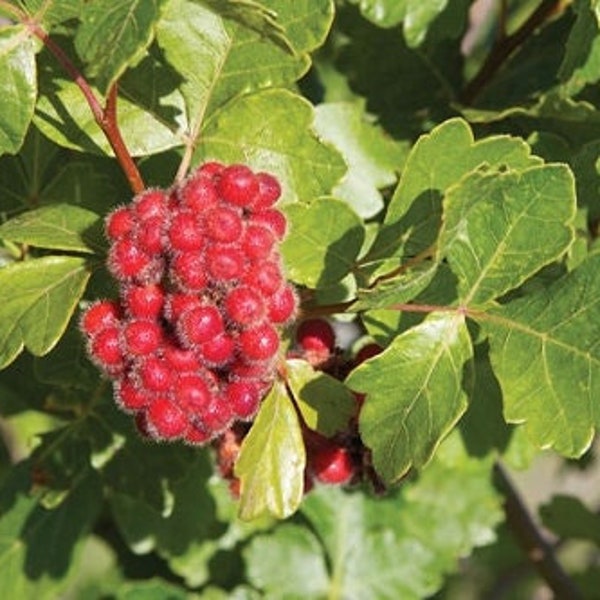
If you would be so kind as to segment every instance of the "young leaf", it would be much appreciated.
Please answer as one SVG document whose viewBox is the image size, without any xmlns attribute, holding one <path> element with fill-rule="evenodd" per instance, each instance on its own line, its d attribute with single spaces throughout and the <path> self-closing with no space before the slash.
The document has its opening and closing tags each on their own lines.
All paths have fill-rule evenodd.
<svg viewBox="0 0 600 600">
<path fill-rule="evenodd" d="M 362 246 L 364 235 L 364 229 L 358 216 L 343 202 L 333 199 L 319 199 L 308 205 L 298 203 L 286 206 L 286 214 L 290 223 L 290 232 L 282 245 L 282 253 L 288 266 L 288 277 L 296 282 L 313 288 L 317 287 L 321 288 L 339 281 L 351 271 Z"/>
<path fill-rule="evenodd" d="M 461 180 L 463 176 L 485 164 L 494 167 L 504 166 L 509 168 L 522 169 L 542 163 L 540 158 L 530 156 L 530 148 L 523 140 L 506 136 L 491 136 L 475 142 L 470 127 L 464 120 L 456 118 L 442 123 L 430 133 L 421 137 L 413 147 L 404 167 L 402 177 L 387 210 L 383 225 L 368 255 L 369 260 L 386 259 L 393 255 L 416 254 L 423 251 L 436 240 L 441 218 L 441 200 L 447 189 Z"/>
<path fill-rule="evenodd" d="M 505 418 L 512 423 L 524 423 L 533 442 L 541 448 L 552 447 L 564 456 L 579 457 L 589 446 L 594 436 L 594 427 L 600 425 L 598 412 L 594 407 L 600 392 L 597 375 L 600 364 L 600 353 L 597 341 L 600 336 L 600 280 L 598 276 L 600 265 L 600 255 L 592 255 L 576 269 L 548 287 L 485 313 L 473 314 L 489 337 L 491 362 L 503 392 Z"/>
<path fill-rule="evenodd" d="M 272 390 L 264 401 L 250 431 L 242 443 L 239 457 L 235 467 L 235 473 L 241 482 L 239 517 L 245 520 L 250 520 L 267 513 L 279 518 L 284 518 L 292 514 L 298 507 L 302 499 L 304 487 L 305 450 L 299 421 L 294 407 L 281 382 L 276 382 Z"/>
<path fill-rule="evenodd" d="M 105 244 L 102 238 L 102 226 L 100 218 L 97 214 L 81 207 L 65 204 L 59 204 L 41 208 L 23 213 L 0 226 L 0 238 L 37 247 L 88 253 L 103 252 Z"/>
<path fill-rule="evenodd" d="M 288 382 L 299 410 L 307 426 L 311 429 L 319 432 L 326 436 L 331 436 L 346 429 L 350 419 L 356 411 L 356 402 L 354 396 L 343 383 L 324 372 L 315 370 L 307 361 L 295 359 L 287 360 Z"/>
<path fill-rule="evenodd" d="M 297 200 L 309 202 L 320 196 L 327 195 L 346 171 L 345 163 L 337 151 L 321 142 L 311 131 L 313 116 L 312 106 L 301 97 L 286 90 L 272 89 L 241 97 L 230 103 L 212 119 L 208 120 L 201 136 L 201 142 L 195 156 L 199 160 L 208 157 L 215 157 L 228 163 L 243 162 L 268 171 L 277 175 L 283 186 L 282 202 Z"/>
<path fill-rule="evenodd" d="M 35 355 L 42 355 L 50 351 L 61 337 L 84 290 L 90 274 L 89 267 L 83 258 L 68 256 L 50 256 L 11 264 L 0 269 L 0 367 L 4 367 L 12 361 L 25 346 Z"/>
<path fill-rule="evenodd" d="M 352 389 L 367 395 L 360 417 L 360 429 L 363 441 L 372 450 L 375 469 L 386 482 L 392 483 L 404 475 L 412 466 L 420 468 L 427 464 L 441 441 L 449 432 L 467 408 L 467 397 L 463 388 L 464 367 L 474 353 L 463 316 L 453 313 L 433 313 L 423 322 L 397 337 L 385 351 L 362 364 L 348 376 L 347 385 Z"/>
<path fill-rule="evenodd" d="M 407 146 L 392 140 L 366 116 L 363 102 L 339 102 L 321 104 L 316 107 L 314 127 L 322 139 L 332 144 L 340 151 L 348 166 L 347 174 L 332 192 L 334 196 L 347 202 L 363 218 L 374 217 L 383 207 L 383 199 L 379 189 L 395 184 L 397 177 L 396 172 L 401 169 L 407 150 Z"/>
<path fill-rule="evenodd" d="M 82 24 L 78 27 L 75 43 L 78 54 L 86 65 L 88 73 L 94 78 L 102 94 L 106 94 L 111 85 L 120 77 L 127 68 L 139 60 L 153 39 L 155 26 L 160 14 L 160 9 L 165 0 L 95 0 L 97 1 L 84 3 L 79 17 Z"/>
<path fill-rule="evenodd" d="M 37 93 L 37 75 L 35 59 L 35 44 L 28 34 L 27 30 L 24 26 L 0 27 L 0 87 L 2 91 L 0 95 L 0 155 L 7 153 L 16 153 L 22 144 L 33 116 Z"/>
<path fill-rule="evenodd" d="M 444 222 L 438 245 L 439 258 L 445 257 L 458 278 L 460 300 L 465 304 L 484 304 L 516 287 L 544 266 L 557 259 L 567 250 L 574 238 L 573 222 L 576 211 L 576 202 L 573 175 L 566 165 L 546 165 L 515 172 L 475 172 L 449 191 L 443 202 Z"/>
</svg>

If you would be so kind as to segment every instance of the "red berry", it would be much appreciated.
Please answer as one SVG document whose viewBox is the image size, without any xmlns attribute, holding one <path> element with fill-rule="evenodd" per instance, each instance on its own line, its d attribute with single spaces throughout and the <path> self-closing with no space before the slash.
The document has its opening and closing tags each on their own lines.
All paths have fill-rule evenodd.
<svg viewBox="0 0 600 600">
<path fill-rule="evenodd" d="M 138 411 L 146 407 L 149 403 L 151 398 L 147 391 L 142 390 L 141 388 L 128 378 L 123 378 L 115 383 L 115 399 L 121 408 L 128 412 L 133 412 Z"/>
<path fill-rule="evenodd" d="M 238 324 L 245 325 L 249 325 L 257 322 L 263 319 L 266 313 L 265 305 L 261 294 L 249 286 L 241 286 L 232 289 L 225 298 L 224 303 L 225 309 L 229 317 Z"/>
<path fill-rule="evenodd" d="M 249 285 L 254 287 L 262 292 L 265 296 L 269 296 L 275 293 L 282 285 L 284 280 L 279 263 L 277 261 L 269 260 L 251 265 L 243 277 L 243 281 Z"/>
<path fill-rule="evenodd" d="M 250 219 L 251 223 L 264 226 L 270 229 L 278 240 L 282 240 L 285 236 L 287 231 L 287 221 L 283 213 L 276 209 L 270 209 L 262 210 L 253 214 Z"/>
<path fill-rule="evenodd" d="M 265 384 L 271 382 L 274 372 L 274 367 L 273 363 L 269 361 L 251 362 L 247 362 L 242 359 L 233 363 L 229 368 L 230 377 L 232 381 L 251 381 L 258 385 L 261 389 L 264 388 Z"/>
<path fill-rule="evenodd" d="M 180 199 L 181 205 L 197 214 L 199 214 L 218 203 L 218 195 L 211 175 L 205 172 L 201 169 L 187 180 L 180 191 Z"/>
<path fill-rule="evenodd" d="M 143 387 L 150 391 L 159 392 L 164 392 L 170 389 L 174 381 L 174 372 L 166 361 L 154 356 L 149 356 L 144 359 L 139 366 L 138 370 L 138 374 Z"/>
<path fill-rule="evenodd" d="M 159 285 L 153 284 L 142 286 L 133 285 L 125 287 L 123 291 L 123 299 L 126 310 L 131 316 L 135 317 L 151 319 L 158 318 L 163 308 L 165 299 L 165 290 Z"/>
<path fill-rule="evenodd" d="M 223 367 L 233 359 L 235 352 L 235 342 L 233 338 L 225 333 L 223 333 L 198 346 L 198 351 L 206 364 L 212 367 Z"/>
<path fill-rule="evenodd" d="M 343 484 L 348 482 L 351 478 L 354 471 L 354 467 L 352 459 L 347 449 L 332 443 L 328 443 L 316 448 L 312 457 L 311 464 L 316 479 L 322 483 L 331 484 Z"/>
<path fill-rule="evenodd" d="M 90 346 L 90 354 L 102 368 L 110 372 L 118 372 L 122 369 L 124 360 L 121 342 L 121 333 L 119 327 L 111 326 L 98 332 L 92 339 Z"/>
<path fill-rule="evenodd" d="M 125 326 L 123 331 L 126 351 L 130 354 L 140 356 L 149 354 L 157 350 L 162 340 L 162 328 L 155 322 L 147 320 L 131 320 Z"/>
<path fill-rule="evenodd" d="M 200 176 L 204 176 L 208 177 L 213 178 L 220 175 L 225 168 L 223 164 L 217 161 L 209 161 L 205 163 L 198 169 L 197 174 Z"/>
<path fill-rule="evenodd" d="M 83 314 L 80 325 L 83 332 L 90 337 L 109 327 L 118 325 L 120 316 L 120 307 L 116 302 L 109 300 L 102 300 L 94 303 L 87 308 Z"/>
<path fill-rule="evenodd" d="M 131 237 L 125 237 L 116 241 L 109 250 L 108 259 L 108 267 L 115 278 L 121 281 L 127 281 L 133 279 L 142 279 L 152 266 L 152 258 L 146 253 L 141 250 L 136 242 Z"/>
<path fill-rule="evenodd" d="M 296 333 L 296 339 L 300 347 L 305 351 L 313 351 L 322 352 L 328 355 L 332 352 L 335 346 L 335 333 L 331 325 L 325 319 L 314 319 L 303 320 L 298 327 Z"/>
<path fill-rule="evenodd" d="M 150 430 L 154 432 L 158 438 L 169 439 L 175 439 L 181 436 L 185 432 L 188 427 L 188 421 L 183 410 L 165 397 L 159 397 L 153 401 L 146 412 L 147 424 Z"/>
<path fill-rule="evenodd" d="M 265 360 L 273 358 L 277 352 L 279 345 L 279 337 L 277 332 L 273 326 L 268 323 L 264 323 L 244 331 L 240 334 L 239 341 L 241 354 L 249 360 Z"/>
<path fill-rule="evenodd" d="M 356 366 L 375 356 L 381 353 L 384 349 L 378 344 L 373 342 L 366 344 L 360 348 L 356 355 L 355 360 Z"/>
<path fill-rule="evenodd" d="M 196 425 L 195 423 L 191 423 L 189 428 L 183 436 L 183 441 L 191 445 L 203 445 L 211 439 L 212 435 L 200 426 Z"/>
<path fill-rule="evenodd" d="M 203 252 L 182 252 L 173 257 L 171 264 L 171 277 L 180 290 L 191 292 L 200 292 L 206 285 L 208 280 L 206 270 L 206 260 Z"/>
<path fill-rule="evenodd" d="M 173 293 L 166 298 L 165 311 L 164 309 L 165 316 L 170 322 L 175 323 L 181 316 L 185 312 L 193 308 L 201 306 L 201 302 L 197 296 L 192 294 L 178 293 Z"/>
<path fill-rule="evenodd" d="M 222 199 L 229 203 L 243 207 L 250 206 L 254 200 L 259 191 L 259 182 L 251 169 L 244 165 L 239 164 L 235 164 L 225 168 L 221 171 L 217 189 Z"/>
<path fill-rule="evenodd" d="M 217 206 L 212 209 L 206 214 L 205 221 L 206 234 L 212 239 L 219 242 L 233 242 L 239 239 L 242 234 L 243 228 L 243 224 L 239 212 L 233 208 L 225 206 Z"/>
<path fill-rule="evenodd" d="M 172 343 L 167 343 L 163 348 L 163 355 L 165 360 L 171 368 L 180 373 L 197 371 L 200 367 L 200 363 L 198 357 L 194 351 L 182 348 Z"/>
<path fill-rule="evenodd" d="M 231 422 L 233 415 L 231 408 L 223 398 L 214 396 L 210 403 L 199 417 L 201 425 L 207 430 L 216 433 L 223 431 Z"/>
<path fill-rule="evenodd" d="M 277 179 L 271 174 L 263 172 L 258 172 L 256 176 L 259 188 L 257 196 L 251 206 L 255 209 L 259 209 L 268 208 L 277 202 L 281 195 L 281 187 Z"/>
<path fill-rule="evenodd" d="M 223 319 L 217 307 L 209 304 L 205 304 L 191 309 L 185 312 L 179 319 L 176 326 L 177 333 L 182 344 L 188 347 L 208 341 L 222 333 L 224 329 Z"/>
<path fill-rule="evenodd" d="M 271 229 L 257 224 L 251 224 L 247 226 L 241 241 L 241 249 L 244 254 L 251 259 L 258 260 L 267 258 L 271 253 L 276 242 L 275 235 Z"/>
<path fill-rule="evenodd" d="M 136 217 L 140 220 L 144 221 L 154 217 L 160 217 L 164 219 L 167 213 L 168 203 L 168 197 L 166 191 L 159 189 L 151 189 L 143 192 L 136 197 L 133 202 L 133 210 Z"/>
<path fill-rule="evenodd" d="M 174 401 L 187 413 L 199 414 L 207 408 L 212 398 L 213 394 L 206 380 L 200 375 L 190 373 L 178 376 L 173 392 Z"/>
<path fill-rule="evenodd" d="M 185 251 L 191 251 L 200 250 L 204 245 L 204 234 L 200 225 L 197 219 L 191 211 L 181 211 L 172 218 L 168 232 L 168 238 L 171 249 Z"/>
<path fill-rule="evenodd" d="M 290 285 L 286 285 L 268 299 L 268 311 L 269 319 L 275 323 L 282 324 L 291 320 L 295 314 L 297 306 L 297 300 L 294 288 Z"/>
<path fill-rule="evenodd" d="M 232 410 L 236 417 L 243 420 L 252 418 L 258 409 L 261 399 L 259 387 L 255 384 L 251 382 L 244 382 L 240 381 L 229 383 L 226 388 L 226 396 Z"/>
<path fill-rule="evenodd" d="M 134 236 L 141 250 L 150 255 L 156 255 L 162 253 L 164 246 L 164 230 L 165 222 L 162 216 L 154 216 L 147 219 L 137 225 L 134 229 Z"/>
<path fill-rule="evenodd" d="M 242 252 L 238 248 L 219 245 L 215 245 L 208 248 L 206 254 L 206 267 L 209 274 L 215 281 L 228 281 L 241 277 L 244 271 L 245 265 L 245 258 Z"/>
<path fill-rule="evenodd" d="M 118 239 L 128 234 L 132 231 L 135 224 L 135 218 L 128 206 L 123 206 L 117 208 L 107 215 L 105 222 L 105 229 L 107 237 L 112 240 Z"/>
</svg>

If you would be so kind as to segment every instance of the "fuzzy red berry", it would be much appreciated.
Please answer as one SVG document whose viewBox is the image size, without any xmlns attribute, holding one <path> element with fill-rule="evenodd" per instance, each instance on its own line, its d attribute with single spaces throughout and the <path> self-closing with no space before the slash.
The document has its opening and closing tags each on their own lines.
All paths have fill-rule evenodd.
<svg viewBox="0 0 600 600">
<path fill-rule="evenodd" d="M 176 326 L 176 330 L 181 343 L 188 347 L 206 342 L 221 334 L 224 330 L 224 323 L 220 312 L 216 306 L 209 304 L 205 304 L 191 309 L 185 312 L 179 319 Z"/>
<path fill-rule="evenodd" d="M 104 329 L 118 324 L 120 317 L 120 307 L 116 302 L 108 300 L 102 300 L 94 303 L 87 308 L 83 314 L 80 325 L 83 332 L 88 336 L 92 336 Z"/>
<path fill-rule="evenodd" d="M 233 359 L 236 347 L 234 339 L 229 335 L 225 333 L 221 333 L 199 346 L 198 351 L 204 362 L 209 366 L 219 368 L 223 367 Z"/>
<path fill-rule="evenodd" d="M 243 253 L 252 260 L 259 260 L 266 259 L 271 253 L 275 245 L 276 241 L 275 235 L 271 229 L 262 225 L 255 224 L 251 224 L 246 227 L 240 246 Z"/>
<path fill-rule="evenodd" d="M 171 249 L 185 251 L 196 251 L 201 249 L 204 245 L 205 236 L 198 220 L 191 211 L 182 211 L 172 217 L 168 232 L 168 238 Z"/>
<path fill-rule="evenodd" d="M 294 288 L 290 285 L 286 285 L 268 299 L 268 311 L 269 319 L 274 323 L 283 324 L 291 320 L 295 314 L 297 306 L 297 298 Z"/>
<path fill-rule="evenodd" d="M 205 221 L 206 235 L 213 240 L 226 243 L 236 241 L 241 237 L 243 230 L 243 225 L 241 217 L 238 211 L 231 207 L 223 206 L 217 206 L 210 210 L 205 217 Z"/>
<path fill-rule="evenodd" d="M 247 329 L 240 334 L 239 341 L 241 354 L 250 360 L 267 360 L 274 357 L 279 347 L 279 337 L 275 328 L 268 323 L 264 323 L 255 327 Z"/>
<path fill-rule="evenodd" d="M 182 252 L 173 257 L 171 264 L 171 274 L 173 281 L 181 291 L 196 292 L 200 291 L 206 286 L 208 279 L 206 269 L 206 259 L 203 252 Z"/>
<path fill-rule="evenodd" d="M 164 310 L 165 316 L 171 323 L 175 323 L 181 316 L 185 312 L 198 307 L 202 304 L 199 298 L 195 294 L 177 293 L 171 293 L 166 299 L 165 308 Z"/>
<path fill-rule="evenodd" d="M 144 277 L 152 265 L 152 258 L 146 253 L 141 250 L 135 240 L 129 237 L 125 237 L 118 240 L 111 246 L 108 256 L 108 267 L 115 278 L 121 281 L 128 281 L 134 279 L 140 279 Z"/>
<path fill-rule="evenodd" d="M 199 359 L 196 353 L 192 350 L 182 348 L 172 343 L 168 343 L 163 346 L 163 355 L 166 362 L 171 368 L 180 373 L 197 371 L 200 367 Z"/>
<path fill-rule="evenodd" d="M 189 425 L 184 411 L 166 397 L 160 397 L 154 400 L 146 412 L 147 425 L 151 431 L 155 432 L 158 438 L 167 439 L 176 439 L 184 434 Z"/>
<path fill-rule="evenodd" d="M 233 412 L 237 418 L 244 420 L 253 417 L 258 409 L 261 397 L 259 387 L 255 384 L 251 382 L 244 382 L 240 381 L 227 384 L 226 393 L 227 399 Z"/>
<path fill-rule="evenodd" d="M 191 445 L 203 445 L 211 439 L 212 434 L 206 430 L 202 427 L 192 422 L 189 427 L 183 435 L 183 441 Z"/>
<path fill-rule="evenodd" d="M 133 412 L 138 411 L 146 407 L 151 402 L 151 397 L 147 391 L 143 390 L 130 379 L 128 378 L 124 378 L 115 383 L 115 398 L 122 409 L 128 412 Z"/>
<path fill-rule="evenodd" d="M 122 206 L 117 208 L 107 215 L 105 222 L 105 231 L 108 238 L 114 240 L 121 238 L 128 234 L 133 230 L 135 223 L 135 218 L 130 208 L 126 206 Z"/>
<path fill-rule="evenodd" d="M 225 168 L 223 164 L 217 161 L 209 161 L 205 163 L 198 169 L 197 174 L 198 176 L 207 177 L 213 179 L 221 174 Z"/>
<path fill-rule="evenodd" d="M 249 285 L 254 287 L 264 294 L 265 296 L 269 296 L 273 294 L 282 287 L 284 279 L 279 263 L 274 260 L 268 260 L 250 266 L 243 276 L 243 281 Z"/>
<path fill-rule="evenodd" d="M 277 179 L 271 174 L 263 172 L 256 173 L 256 177 L 258 184 L 258 193 L 254 200 L 252 207 L 255 209 L 259 209 L 268 208 L 277 202 L 281 195 L 281 187 Z"/>
<path fill-rule="evenodd" d="M 327 320 L 314 318 L 302 321 L 298 327 L 296 333 L 296 339 L 299 346 L 306 351 L 313 351 L 322 352 L 328 354 L 333 351 L 335 344 L 335 332 Z"/>
<path fill-rule="evenodd" d="M 164 240 L 165 219 L 161 216 L 153 216 L 138 224 L 134 229 L 134 238 L 142 251 L 150 255 L 159 255 L 163 250 L 165 241 Z"/>
<path fill-rule="evenodd" d="M 135 215 L 137 219 L 145 221 L 151 218 L 156 217 L 164 218 L 167 213 L 169 199 L 167 194 L 164 190 L 156 189 L 150 189 L 137 196 L 134 200 L 133 209 Z"/>
<path fill-rule="evenodd" d="M 250 218 L 250 222 L 259 225 L 264 226 L 270 229 L 278 240 L 282 240 L 285 236 L 287 231 L 287 221 L 285 216 L 278 209 L 267 209 L 254 213 Z"/>
<path fill-rule="evenodd" d="M 243 253 L 238 249 L 234 247 L 219 245 L 215 245 L 208 248 L 206 254 L 206 268 L 211 278 L 216 281 L 228 281 L 240 278 L 244 271 L 246 262 Z"/>
<path fill-rule="evenodd" d="M 266 309 L 264 301 L 260 293 L 249 286 L 242 286 L 231 289 L 225 298 L 224 303 L 225 310 L 230 318 L 235 322 L 242 325 L 249 325 L 262 320 L 266 313 Z"/>
<path fill-rule="evenodd" d="M 90 346 L 90 353 L 100 367 L 109 372 L 118 372 L 122 369 L 124 359 L 121 341 L 121 332 L 119 327 L 111 326 L 98 332 L 92 339 Z"/>
<path fill-rule="evenodd" d="M 148 284 L 150 285 L 140 286 L 133 285 L 125 287 L 123 291 L 123 300 L 125 308 L 130 315 L 134 317 L 153 319 L 158 318 L 162 311 L 165 300 L 165 292 L 161 285 L 154 284 Z"/>
<path fill-rule="evenodd" d="M 205 429 L 215 433 L 219 433 L 229 426 L 234 415 L 228 403 L 221 397 L 215 396 L 203 412 L 199 417 L 199 421 Z"/>
<path fill-rule="evenodd" d="M 181 206 L 188 209 L 197 214 L 202 213 L 218 203 L 218 195 L 211 175 L 202 172 L 198 172 L 189 179 L 184 184 L 179 193 Z"/>
<path fill-rule="evenodd" d="M 174 372 L 166 361 L 154 356 L 148 356 L 142 361 L 138 368 L 138 374 L 142 386 L 148 390 L 155 392 L 166 392 L 172 387 L 174 380 Z"/>
<path fill-rule="evenodd" d="M 207 382 L 201 375 L 190 373 L 179 376 L 174 386 L 173 395 L 174 401 L 185 411 L 189 413 L 198 414 L 206 410 L 212 398 L 213 394 Z"/>
<path fill-rule="evenodd" d="M 123 331 L 126 351 L 130 354 L 137 356 L 147 355 L 157 350 L 162 341 L 162 330 L 159 324 L 153 321 L 141 319 L 132 320 L 125 324 Z"/>
<path fill-rule="evenodd" d="M 259 191 L 259 183 L 256 176 L 251 169 L 244 165 L 238 164 L 234 164 L 222 170 L 220 174 L 217 189 L 220 195 L 226 202 L 243 207 L 250 206 L 254 200 Z"/>
<path fill-rule="evenodd" d="M 349 482 L 354 472 L 354 467 L 352 459 L 348 451 L 345 447 L 339 446 L 333 443 L 326 443 L 316 449 L 312 457 L 311 464 L 315 478 L 322 483 L 329 484 L 336 484 L 340 485 Z"/>
</svg>

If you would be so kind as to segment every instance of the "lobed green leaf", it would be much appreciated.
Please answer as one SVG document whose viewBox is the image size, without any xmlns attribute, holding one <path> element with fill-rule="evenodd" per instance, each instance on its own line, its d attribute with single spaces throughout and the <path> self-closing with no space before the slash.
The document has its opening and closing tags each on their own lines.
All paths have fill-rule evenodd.
<svg viewBox="0 0 600 600">
<path fill-rule="evenodd" d="M 248 435 L 244 438 L 235 467 L 235 473 L 241 483 L 239 513 L 241 519 L 250 520 L 265 514 L 270 514 L 278 518 L 284 518 L 292 514 L 298 507 L 303 497 L 304 485 L 305 450 L 299 421 L 293 404 L 281 382 L 276 382 L 271 391 L 265 399 Z"/>
<path fill-rule="evenodd" d="M 345 383 L 352 389 L 367 395 L 360 416 L 360 430 L 363 441 L 372 450 L 374 467 L 385 482 L 391 483 L 403 476 L 411 467 L 420 468 L 427 464 L 443 438 L 448 434 L 467 408 L 467 396 L 464 389 L 464 369 L 474 353 L 463 315 L 451 313 L 432 313 L 423 322 L 400 335 L 380 354 L 364 363 L 350 373 Z"/>
<path fill-rule="evenodd" d="M 33 116 L 37 92 L 37 72 L 35 60 L 35 45 L 25 26 L 0 27 L 0 72 L 1 76 L 0 109 L 0 155 L 6 153 L 15 153 L 20 149 Z"/>
<path fill-rule="evenodd" d="M 0 367 L 6 366 L 20 353 L 24 346 L 35 355 L 43 355 L 50 351 L 61 337 L 85 289 L 90 273 L 86 260 L 80 257 L 64 256 L 50 256 L 11 264 L 0 269 Z"/>
<path fill-rule="evenodd" d="M 600 412 L 597 407 L 597 400 L 600 395 L 598 372 L 600 365 L 600 276 L 600 254 L 591 256 L 573 271 L 547 287 L 484 313 L 473 315 L 489 338 L 491 363 L 502 389 L 505 419 L 512 423 L 524 423 L 531 439 L 539 448 L 551 447 L 563 455 L 573 457 L 580 456 L 589 446 L 593 438 L 594 430 L 600 423 Z"/>
<path fill-rule="evenodd" d="M 84 208 L 67 204 L 59 204 L 44 207 L 23 213 L 0 226 L 0 238 L 14 242 L 22 243 L 41 248 L 54 249 L 88 253 L 102 252 L 105 246 L 102 237 L 102 226 L 100 218 L 97 214 Z"/>
</svg>

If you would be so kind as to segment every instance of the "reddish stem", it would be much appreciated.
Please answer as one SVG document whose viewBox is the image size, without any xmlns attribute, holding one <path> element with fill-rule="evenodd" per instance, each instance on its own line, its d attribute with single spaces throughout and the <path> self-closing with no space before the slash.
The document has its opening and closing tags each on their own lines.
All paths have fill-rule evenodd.
<svg viewBox="0 0 600 600">
<path fill-rule="evenodd" d="M 61 48 L 52 40 L 47 32 L 37 23 L 30 19 L 25 19 L 24 23 L 35 36 L 40 39 L 78 86 L 85 98 L 90 108 L 96 122 L 103 132 L 128 180 L 130 187 L 136 195 L 145 189 L 145 184 L 137 167 L 123 140 L 117 121 L 117 84 L 113 85 L 110 89 L 105 108 L 103 108 L 86 79 Z"/>
</svg>

